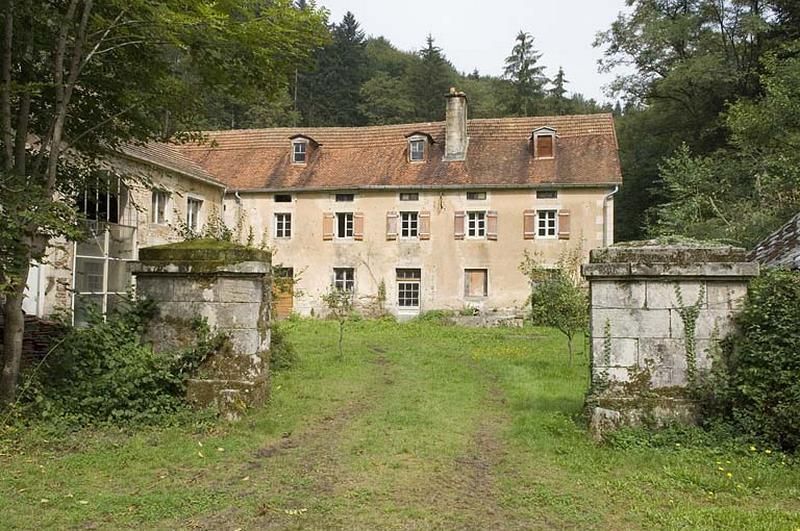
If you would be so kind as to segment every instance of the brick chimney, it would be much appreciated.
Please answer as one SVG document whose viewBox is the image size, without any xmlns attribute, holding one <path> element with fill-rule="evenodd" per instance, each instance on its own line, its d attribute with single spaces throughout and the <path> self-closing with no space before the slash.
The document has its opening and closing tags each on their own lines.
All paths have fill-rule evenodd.
<svg viewBox="0 0 800 531">
<path fill-rule="evenodd" d="M 445 150 L 444 161 L 461 161 L 465 160 L 468 146 L 467 125 L 467 97 L 465 93 L 457 91 L 455 88 L 451 88 L 449 94 L 446 95 L 447 102 L 446 113 L 446 129 Z"/>
</svg>

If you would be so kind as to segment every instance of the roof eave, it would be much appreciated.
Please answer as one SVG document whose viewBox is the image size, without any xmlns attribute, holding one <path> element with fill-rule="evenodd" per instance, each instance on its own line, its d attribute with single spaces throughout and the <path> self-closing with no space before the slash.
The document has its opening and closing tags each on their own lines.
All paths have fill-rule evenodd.
<svg viewBox="0 0 800 531">
<path fill-rule="evenodd" d="M 621 180 L 609 181 L 585 183 L 563 183 L 555 182 L 520 184 L 456 184 L 444 185 L 440 184 L 432 185 L 378 185 L 331 187 L 289 187 L 237 188 L 231 187 L 226 189 L 226 194 L 245 193 L 326 192 L 345 190 L 352 191 L 419 190 L 449 190 L 460 189 L 464 190 L 491 189 L 503 189 L 507 190 L 520 189 L 587 188 L 610 188 L 621 185 Z"/>
</svg>

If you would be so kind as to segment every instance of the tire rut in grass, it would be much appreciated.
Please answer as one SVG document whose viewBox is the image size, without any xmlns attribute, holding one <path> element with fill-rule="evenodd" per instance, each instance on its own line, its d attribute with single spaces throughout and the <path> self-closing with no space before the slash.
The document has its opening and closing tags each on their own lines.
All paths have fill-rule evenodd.
<svg viewBox="0 0 800 531">
<path fill-rule="evenodd" d="M 270 498 L 278 497 L 303 508 L 313 504 L 316 499 L 333 495 L 337 486 L 347 480 L 347 472 L 341 468 L 337 455 L 343 436 L 347 433 L 348 425 L 366 413 L 376 405 L 382 388 L 391 383 L 393 368 L 391 360 L 380 354 L 374 361 L 375 367 L 371 381 L 365 386 L 363 395 L 355 398 L 333 412 L 320 418 L 301 430 L 285 434 L 278 440 L 259 448 L 243 466 L 243 471 L 234 477 L 251 476 L 254 483 L 265 476 L 273 476 L 277 468 L 289 469 L 291 475 L 301 480 L 288 485 L 278 480 L 269 481 L 259 489 L 243 491 L 239 497 L 268 500 L 261 504 L 255 514 L 243 514 L 241 510 L 234 511 L 230 509 L 206 516 L 200 523 L 194 522 L 197 529 L 222 529 L 220 518 L 235 528 L 242 521 L 250 521 L 260 529 L 293 527 L 297 520 L 285 511 L 296 507 L 278 507 L 271 504 Z M 229 485 L 240 489 L 242 485 Z"/>
<path fill-rule="evenodd" d="M 484 403 L 479 421 L 464 452 L 455 458 L 448 468 L 430 479 L 428 487 L 417 493 L 421 500 L 434 501 L 434 510 L 453 515 L 453 519 L 448 522 L 448 527 L 455 529 L 504 529 L 525 528 L 514 524 L 500 503 L 500 487 L 497 480 L 497 470 L 506 459 L 507 450 L 502 439 L 502 433 L 510 422 L 510 417 L 505 410 L 505 400 L 501 391 L 497 386 L 492 386 Z"/>
</svg>

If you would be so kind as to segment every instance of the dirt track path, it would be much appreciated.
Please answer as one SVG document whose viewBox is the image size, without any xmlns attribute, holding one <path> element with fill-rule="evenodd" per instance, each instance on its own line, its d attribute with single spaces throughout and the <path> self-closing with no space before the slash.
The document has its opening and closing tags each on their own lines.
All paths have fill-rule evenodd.
<svg viewBox="0 0 800 531">
<path fill-rule="evenodd" d="M 360 396 L 344 404 L 334 412 L 259 448 L 234 476 L 247 475 L 258 488 L 243 491 L 242 496 L 261 498 L 253 513 L 233 508 L 183 523 L 192 529 L 305 529 L 309 528 L 350 529 L 394 528 L 399 529 L 504 529 L 525 527 L 513 525 L 502 506 L 497 471 L 507 457 L 502 435 L 510 421 L 502 391 L 490 382 L 482 382 L 485 393 L 457 453 L 425 459 L 406 456 L 398 461 L 387 448 L 363 447 L 354 442 L 353 437 L 382 418 L 383 407 L 391 411 L 392 394 L 405 378 L 415 377 L 377 350 L 373 370 Z"/>
</svg>

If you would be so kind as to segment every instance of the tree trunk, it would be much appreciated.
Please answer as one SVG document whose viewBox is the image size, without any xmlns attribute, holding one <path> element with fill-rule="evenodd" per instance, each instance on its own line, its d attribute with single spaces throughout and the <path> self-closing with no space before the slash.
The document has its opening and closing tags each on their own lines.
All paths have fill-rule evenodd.
<svg viewBox="0 0 800 531">
<path fill-rule="evenodd" d="M 16 395 L 16 388 L 18 380 L 22 353 L 24 326 L 24 317 L 22 307 L 27 278 L 30 267 L 26 265 L 20 273 L 22 282 L 6 295 L 6 300 L 3 307 L 4 327 L 3 345 L 4 349 L 4 361 L 2 373 L 0 380 L 0 405 L 9 405 L 14 402 Z"/>
<path fill-rule="evenodd" d="M 567 339 L 569 355 L 569 365 L 572 366 L 573 362 L 573 353 L 572 336 L 567 335 Z"/>
</svg>

